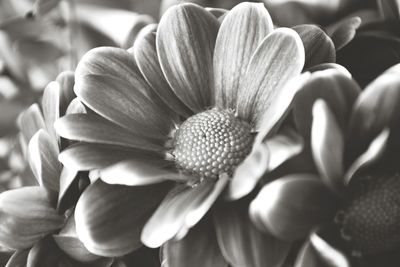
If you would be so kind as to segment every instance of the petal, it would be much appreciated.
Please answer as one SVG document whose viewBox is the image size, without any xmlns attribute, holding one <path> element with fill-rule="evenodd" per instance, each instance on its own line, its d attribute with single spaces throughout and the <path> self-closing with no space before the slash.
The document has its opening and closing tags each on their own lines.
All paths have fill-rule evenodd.
<svg viewBox="0 0 400 267">
<path fill-rule="evenodd" d="M 344 67 L 341 65 L 334 63 L 324 63 L 308 68 L 307 71 L 312 72 L 321 71 L 329 69 L 334 69 L 340 71 L 344 75 L 350 79 L 352 78 L 352 74 Z"/>
<path fill-rule="evenodd" d="M 72 214 L 68 219 L 65 226 L 61 229 L 60 233 L 53 235 L 53 238 L 58 247 L 71 258 L 80 262 L 90 262 L 100 258 L 100 257 L 91 253 L 85 248 L 83 244 L 78 238 L 76 232 L 75 223 L 75 219 Z"/>
<path fill-rule="evenodd" d="M 228 11 L 227 9 L 214 7 L 206 7 L 205 9 L 212 14 L 217 18 L 220 18 L 225 15 Z"/>
<path fill-rule="evenodd" d="M 69 169 L 65 167 L 64 167 L 60 175 L 60 187 L 58 197 L 57 209 L 60 211 L 65 211 L 65 210 L 70 207 L 65 207 L 69 205 L 68 201 L 68 191 L 72 189 L 74 182 L 76 183 L 79 178 L 78 175 L 78 171 Z M 75 205 L 76 201 L 71 201 L 74 202 Z"/>
<path fill-rule="evenodd" d="M 108 257 L 121 256 L 133 251 L 142 246 L 140 239 L 140 233 L 143 226 L 155 209 L 165 195 L 168 186 L 161 184 L 142 187 L 131 187 L 116 185 L 109 185 L 98 179 L 94 184 L 90 185 L 82 194 L 77 204 L 75 212 L 76 229 L 78 237 L 89 251 L 95 254 Z"/>
<path fill-rule="evenodd" d="M 342 129 L 346 128 L 351 109 L 354 102 L 361 90 L 356 83 L 341 72 L 334 69 L 329 69 L 327 70 L 314 72 L 296 96 L 293 106 L 293 112 L 296 126 L 306 141 L 310 139 L 311 131 L 312 111 L 312 107 L 316 99 L 320 98 L 326 101 L 329 105 L 338 121 L 339 124 Z"/>
<path fill-rule="evenodd" d="M 193 178 L 187 175 L 177 173 L 167 169 L 163 168 L 162 164 L 167 165 L 172 164 L 165 161 L 159 160 L 159 162 L 150 162 L 147 160 L 129 159 L 131 160 L 122 161 L 104 169 L 100 170 L 100 178 L 105 182 L 109 184 L 116 184 L 132 186 L 140 186 L 163 182 L 168 180 L 179 181 L 183 182 L 188 181 Z"/>
<path fill-rule="evenodd" d="M 76 97 L 74 91 L 73 92 L 74 80 L 74 72 L 72 71 L 63 71 L 57 76 L 56 81 L 59 84 L 60 88 L 60 97 L 59 110 L 60 114 L 65 114 L 67 108 L 71 101 Z"/>
<path fill-rule="evenodd" d="M 112 123 L 99 116 L 92 114 L 71 114 L 58 119 L 55 125 L 58 134 L 63 137 L 68 139 L 92 143 L 123 146 L 152 151 L 163 151 L 164 149 L 161 145 L 157 145 L 154 141 L 152 142 L 142 137 L 136 136 L 127 130 Z M 140 133 L 140 129 L 135 130 L 138 135 L 144 136 L 143 133 Z"/>
<path fill-rule="evenodd" d="M 54 124 L 55 120 L 60 117 L 60 96 L 61 98 L 60 85 L 56 82 L 50 82 L 46 87 L 43 93 L 42 104 L 43 113 L 44 119 L 46 126 L 46 128 L 51 137 L 58 143 L 59 142 L 58 138 L 55 133 Z"/>
<path fill-rule="evenodd" d="M 342 48 L 348 44 L 354 37 L 356 33 L 356 31 L 359 27 L 361 24 L 361 19 L 358 17 L 351 17 L 342 20 L 331 28 L 327 30 L 328 33 L 332 39 L 333 42 L 335 46 L 336 50 L 338 50 Z"/>
<path fill-rule="evenodd" d="M 261 143 L 255 145 L 252 151 L 244 160 L 235 170 L 231 181 L 228 185 L 226 192 L 226 197 L 231 200 L 236 200 L 241 198 L 245 196 L 251 192 L 256 186 L 259 180 L 264 174 L 268 168 L 270 154 L 267 145 Z"/>
<path fill-rule="evenodd" d="M 387 1 L 378 0 L 377 2 L 378 8 L 382 18 L 386 19 L 384 20 L 390 20 L 392 19 L 396 20 L 400 19 L 400 4 L 399 2 L 395 0 L 391 0 Z"/>
<path fill-rule="evenodd" d="M 336 211 L 337 202 L 332 194 L 320 181 L 316 176 L 309 174 L 299 174 L 295 175 L 288 175 L 272 182 L 263 187 L 255 199 L 251 202 L 250 209 L 250 217 L 259 229 L 268 232 L 281 239 L 286 240 L 295 240 L 307 236 L 313 227 L 332 220 L 334 212 Z"/>
<path fill-rule="evenodd" d="M 225 203 L 214 210 L 214 216 L 218 242 L 220 246 L 222 253 L 227 261 L 233 266 L 260 267 L 268 266 L 273 267 L 281 267 L 289 252 L 291 246 L 289 242 L 282 241 L 275 238 L 270 235 L 262 233 L 256 228 L 250 220 L 248 213 L 248 201 L 243 202 Z"/>
<path fill-rule="evenodd" d="M 18 121 L 19 127 L 21 129 L 22 135 L 27 145 L 32 136 L 40 129 L 46 129 L 46 127 L 44 119 L 41 111 L 38 104 L 35 103 L 30 106 L 27 110 L 22 113 L 21 114 Z"/>
<path fill-rule="evenodd" d="M 216 42 L 213 61 L 214 65 L 215 89 L 216 105 L 222 108 L 236 108 L 237 95 L 239 84 L 247 69 L 251 57 L 263 38 L 269 34 L 273 29 L 272 21 L 268 11 L 264 8 L 263 4 L 257 3 L 241 3 L 228 12 L 223 21 L 219 30 Z"/>
<path fill-rule="evenodd" d="M 74 98 L 70 103 L 67 108 L 65 112 L 66 115 L 73 114 L 86 114 L 87 112 L 87 110 L 83 103 L 77 98 Z"/>
<path fill-rule="evenodd" d="M 158 95 L 168 106 L 178 114 L 185 117 L 189 117 L 192 113 L 177 97 L 169 85 L 161 69 L 156 48 L 156 34 L 157 24 L 150 24 L 141 31 L 134 44 L 133 49 L 133 53 L 139 68 L 142 74 Z"/>
<path fill-rule="evenodd" d="M 36 187 L 25 187 L 4 192 L 0 196 L 0 242 L 3 246 L 15 249 L 24 249 L 30 247 L 44 236 L 62 227 L 64 220 L 63 216 L 57 213 L 49 199 L 49 195 L 44 188 Z"/>
<path fill-rule="evenodd" d="M 294 26 L 293 28 L 299 35 L 303 43 L 305 50 L 305 69 L 323 63 L 330 63 L 336 61 L 336 56 L 335 47 L 332 40 L 330 38 L 322 29 L 315 25 L 309 24 Z"/>
<path fill-rule="evenodd" d="M 217 182 L 211 179 L 206 179 L 199 184 L 193 187 L 185 185 L 178 186 L 169 193 L 145 226 L 143 230 L 141 239 L 144 244 L 149 247 L 155 248 L 160 246 L 167 241 L 175 237 L 180 234 L 181 239 L 185 233 L 199 221 L 211 207 L 225 187 L 228 181 L 228 175 L 222 175 Z"/>
<path fill-rule="evenodd" d="M 344 170 L 344 139 L 342 131 L 339 126 L 334 115 L 325 101 L 318 99 L 313 106 L 313 117 L 311 133 L 311 145 L 314 161 L 323 181 L 329 188 L 335 192 L 341 192 L 344 186 L 343 180 Z"/>
<path fill-rule="evenodd" d="M 280 28 L 275 30 L 265 38 L 258 47 L 250 60 L 245 76 L 240 84 L 238 92 L 237 112 L 241 118 L 250 120 L 256 124 L 256 128 L 260 124 L 260 120 L 265 111 L 274 102 L 283 86 L 292 78 L 299 74 L 303 68 L 304 64 L 304 48 L 300 38 L 296 32 L 287 28 Z"/>
<path fill-rule="evenodd" d="M 148 97 L 137 88 L 141 84 L 128 84 L 126 79 L 120 78 L 114 78 L 110 76 L 90 75 L 90 74 L 83 77 L 76 83 L 75 88 L 76 93 L 83 103 L 99 114 L 113 122 L 135 133 L 140 129 L 145 133 L 159 133 L 160 135 L 169 133 L 171 122 L 167 115 L 153 99 Z"/>
<path fill-rule="evenodd" d="M 201 267 L 205 266 L 210 267 L 228 267 L 228 265 L 225 261 L 219 249 L 214 230 L 212 221 L 208 220 L 202 220 L 198 225 L 189 231 L 189 232 L 182 240 L 174 241 L 170 241 L 165 244 L 163 248 L 163 255 L 167 266 L 180 267 Z"/>
<path fill-rule="evenodd" d="M 78 143 L 72 146 L 71 146 L 66 149 L 59 155 L 59 159 L 63 165 L 73 170 L 87 171 L 88 170 L 99 169 L 107 167 L 122 160 L 133 158 L 138 158 L 145 159 L 156 158 L 157 160 L 157 155 L 137 150 L 125 149 L 127 148 L 103 145 L 82 143 Z"/>
<path fill-rule="evenodd" d="M 52 238 L 48 236 L 35 244 L 31 249 L 28 255 L 27 262 L 27 266 L 32 267 L 44 267 L 65 266 L 67 263 L 71 264 L 70 260 L 65 257 Z"/>
<path fill-rule="evenodd" d="M 218 20 L 205 9 L 193 4 L 182 4 L 170 8 L 161 18 L 157 32 L 156 40 L 157 48 L 160 64 L 166 78 L 172 89 L 182 102 L 192 110 L 198 112 L 203 110 L 212 104 L 213 84 L 212 58 L 219 24 Z"/>
<path fill-rule="evenodd" d="M 346 153 L 348 152 L 349 156 L 348 160 L 350 162 L 360 155 L 359 154 L 366 150 L 370 142 L 385 128 L 389 126 L 390 128 L 394 127 L 398 124 L 400 112 L 398 104 L 400 100 L 400 81 L 399 77 L 400 71 L 400 64 L 398 64 L 389 69 L 371 83 L 366 87 L 354 105 L 349 124 L 348 143 Z"/>
<path fill-rule="evenodd" d="M 29 251 L 30 250 L 18 250 L 16 251 L 15 251 L 8 261 L 5 267 L 25 267 L 27 263 L 27 259 Z"/>
<path fill-rule="evenodd" d="M 58 155 L 59 151 L 58 147 L 51 138 L 47 132 L 43 130 L 39 130 L 31 139 L 29 143 L 28 150 L 28 160 L 31 168 L 34 174 L 40 185 L 48 189 L 58 192 L 59 190 L 59 179 L 61 171 L 61 167 L 58 159 Z"/>
</svg>

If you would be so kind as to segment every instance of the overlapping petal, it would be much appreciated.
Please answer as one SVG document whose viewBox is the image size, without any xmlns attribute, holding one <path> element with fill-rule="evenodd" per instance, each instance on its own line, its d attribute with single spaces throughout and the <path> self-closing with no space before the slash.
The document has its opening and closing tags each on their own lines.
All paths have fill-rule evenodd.
<svg viewBox="0 0 400 267">
<path fill-rule="evenodd" d="M 60 104 L 61 92 L 60 85 L 56 82 L 50 82 L 45 89 L 43 93 L 42 104 L 43 113 L 44 119 L 46 126 L 48 132 L 54 141 L 58 143 L 58 138 L 55 132 L 54 126 L 54 122 L 60 117 Z"/>
</svg>

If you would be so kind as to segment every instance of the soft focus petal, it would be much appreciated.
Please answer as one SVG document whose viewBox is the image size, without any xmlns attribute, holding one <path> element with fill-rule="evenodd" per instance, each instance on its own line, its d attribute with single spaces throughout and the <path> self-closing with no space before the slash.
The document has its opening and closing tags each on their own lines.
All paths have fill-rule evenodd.
<svg viewBox="0 0 400 267">
<path fill-rule="evenodd" d="M 314 72 L 296 96 L 293 107 L 293 112 L 296 125 L 300 132 L 307 142 L 310 139 L 312 118 L 312 108 L 316 99 L 323 99 L 328 103 L 338 121 L 340 127 L 344 130 L 347 125 L 351 109 L 354 102 L 361 90 L 357 84 L 340 71 L 333 69 L 329 69 L 327 70 Z"/>
<path fill-rule="evenodd" d="M 356 31 L 361 24 L 361 19 L 358 17 L 351 17 L 342 20 L 331 28 L 327 30 L 335 46 L 336 50 L 338 50 L 342 48 L 348 44 L 354 37 L 356 33 Z"/>
<path fill-rule="evenodd" d="M 117 146 L 112 146 L 93 144 L 82 143 L 78 143 L 71 146 L 66 149 L 59 155 L 59 159 L 63 165 L 75 170 L 86 171 L 84 170 L 101 169 L 107 167 L 122 160 L 133 158 L 146 159 L 159 159 L 161 156 L 155 154 L 149 153 L 139 150 L 134 150 L 121 147 Z"/>
<path fill-rule="evenodd" d="M 214 54 L 214 69 L 216 106 L 223 108 L 236 108 L 237 96 L 240 81 L 244 76 L 251 58 L 262 39 L 270 33 L 273 29 L 272 21 L 268 12 L 261 3 L 250 3 L 246 2 L 238 5 L 228 12 L 222 23 L 217 37 Z"/>
<path fill-rule="evenodd" d="M 63 137 L 68 139 L 85 142 L 103 144 L 123 146 L 152 151 L 163 151 L 164 149 L 161 145 L 157 145 L 154 141 L 152 142 L 145 138 L 133 135 L 131 132 L 113 123 L 108 121 L 101 117 L 93 114 L 72 114 L 58 119 L 55 125 L 58 134 Z M 136 129 L 137 135 L 146 136 L 140 133 L 140 129 Z"/>
<path fill-rule="evenodd" d="M 65 112 L 65 115 L 74 114 L 86 114 L 87 112 L 87 110 L 83 103 L 77 98 L 74 98 L 70 103 L 67 108 Z"/>
<path fill-rule="evenodd" d="M 400 64 L 398 64 L 389 69 L 367 86 L 354 105 L 349 125 L 349 136 L 346 153 L 349 153 L 349 163 L 353 160 L 361 153 L 366 150 L 370 142 L 386 127 L 398 127 L 398 124 L 400 112 L 400 105 L 398 104 L 400 100 Z"/>
<path fill-rule="evenodd" d="M 232 179 L 227 188 L 226 193 L 226 197 L 231 200 L 235 200 L 243 197 L 251 192 L 256 186 L 259 180 L 264 174 L 268 170 L 270 153 L 269 154 L 268 146 L 262 143 L 256 144 L 251 152 L 244 160 L 235 170 Z"/>
<path fill-rule="evenodd" d="M 300 38 L 296 32 L 287 28 L 280 28 L 275 30 L 265 38 L 256 50 L 251 59 L 246 73 L 244 78 L 240 85 L 238 93 L 237 111 L 240 117 L 255 123 L 256 127 L 260 125 L 260 121 L 265 112 L 271 104 L 275 101 L 283 87 L 289 80 L 300 73 L 304 65 L 304 48 Z"/>
<path fill-rule="evenodd" d="M 152 162 L 148 160 L 144 160 L 130 159 L 131 160 L 122 161 L 104 169 L 100 170 L 100 178 L 105 182 L 109 184 L 118 184 L 132 186 L 137 186 L 146 185 L 163 182 L 168 180 L 179 181 L 183 182 L 188 181 L 193 178 L 187 175 L 182 174 L 169 170 L 163 169 L 162 163 L 163 165 L 171 164 L 166 161 L 162 162 L 161 160 Z"/>
<path fill-rule="evenodd" d="M 46 127 L 44 119 L 41 111 L 38 104 L 32 104 L 29 108 L 20 115 L 18 123 L 21 130 L 22 135 L 26 144 L 28 144 L 30 139 L 39 129 L 46 129 Z"/>
<path fill-rule="evenodd" d="M 61 166 L 58 160 L 58 156 L 59 150 L 57 145 L 47 132 L 43 130 L 39 130 L 31 139 L 29 143 L 28 150 L 28 160 L 31 168 L 34 174 L 40 185 L 50 190 L 57 192 L 59 191 L 59 179 L 61 171 Z"/>
<path fill-rule="evenodd" d="M 50 82 L 46 87 L 43 93 L 42 104 L 43 113 L 44 119 L 46 126 L 46 128 L 51 137 L 58 143 L 59 142 L 58 138 L 55 133 L 54 124 L 55 120 L 60 117 L 60 102 L 61 92 L 60 85 L 56 82 Z"/>
<path fill-rule="evenodd" d="M 153 212 L 164 196 L 168 187 L 164 184 L 154 185 L 142 187 L 131 187 L 116 185 L 110 185 L 106 184 L 99 179 L 84 191 L 77 204 L 75 212 L 76 228 L 77 234 L 79 238 L 90 252 L 98 255 L 110 257 L 115 256 L 121 256 L 133 251 L 141 246 L 140 235 L 143 226 Z"/>
<path fill-rule="evenodd" d="M 286 240 L 294 240 L 305 237 L 313 227 L 317 226 L 322 223 L 332 220 L 333 215 L 336 210 L 337 202 L 332 194 L 316 176 L 309 174 L 299 174 L 295 175 L 289 175 L 272 182 L 263 187 L 256 198 L 252 202 L 250 206 L 250 216 L 259 229 L 268 232 L 281 239 Z"/>
<path fill-rule="evenodd" d="M 383 18 L 387 20 L 392 19 L 399 20 L 400 18 L 400 3 L 396 0 L 378 0 L 377 3 L 379 10 L 380 13 Z"/>
<path fill-rule="evenodd" d="M 41 239 L 46 235 L 62 227 L 64 220 L 63 216 L 59 215 L 50 202 L 49 195 L 44 188 L 38 187 L 24 187 L 17 189 L 7 191 L 0 194 L 0 242 L 3 246 L 15 249 L 23 249 L 31 247 L 34 243 Z"/>
<path fill-rule="evenodd" d="M 150 97 L 140 91 L 144 89 L 137 89 L 140 84 L 129 84 L 125 78 L 115 78 L 106 76 L 94 75 L 89 75 L 80 78 L 79 82 L 75 86 L 75 91 L 82 102 L 101 115 L 113 122 L 135 133 L 139 130 L 144 134 L 149 133 L 153 136 L 157 133 L 160 135 L 169 133 L 171 122 L 166 112 Z"/>
<path fill-rule="evenodd" d="M 290 243 L 283 241 L 277 239 L 268 234 L 262 233 L 256 228 L 250 220 L 248 213 L 247 201 L 243 202 L 225 203 L 219 206 L 214 212 L 214 216 L 218 242 L 222 252 L 227 261 L 233 266 L 260 267 L 268 266 L 273 267 L 280 267 L 285 260 L 290 248 Z"/>
<path fill-rule="evenodd" d="M 212 221 L 208 220 L 202 220 L 198 225 L 189 231 L 189 232 L 182 240 L 174 241 L 172 240 L 166 243 L 163 247 L 163 257 L 167 266 L 174 267 L 201 267 L 205 266 L 210 267 L 227 267 L 228 263 L 224 259 L 220 251 L 215 234 Z"/>
<path fill-rule="evenodd" d="M 305 51 L 305 64 L 304 68 L 306 69 L 310 67 L 318 65 L 318 64 L 334 62 L 336 61 L 336 54 L 334 44 L 330 38 L 322 29 L 317 26 L 310 24 L 306 24 L 293 27 L 293 28 L 299 35 L 303 43 Z"/>
<path fill-rule="evenodd" d="M 29 251 L 29 249 L 25 250 L 19 250 L 15 251 L 8 261 L 6 266 L 4 267 L 25 267 L 27 262 L 27 258 Z"/>
<path fill-rule="evenodd" d="M 226 186 L 228 179 L 228 175 L 222 175 L 217 182 L 211 179 L 206 179 L 199 184 L 193 187 L 185 185 L 178 186 L 169 193 L 147 223 L 143 230 L 141 239 L 146 246 L 154 248 L 160 246 L 167 241 L 177 236 L 181 237 L 203 217 L 211 207 Z"/>
<path fill-rule="evenodd" d="M 32 267 L 49 267 L 71 265 L 71 262 L 65 256 L 57 246 L 52 238 L 48 236 L 38 242 L 33 246 L 29 252 L 27 260 L 27 266 Z"/>
<path fill-rule="evenodd" d="M 227 15 L 228 10 L 223 8 L 211 7 L 206 7 L 205 9 L 212 14 L 217 18 L 222 18 L 226 13 Z"/>
<path fill-rule="evenodd" d="M 218 20 L 211 14 L 202 7 L 192 4 L 182 4 L 170 8 L 162 17 L 158 27 L 156 39 L 158 55 L 162 69 L 166 78 L 172 89 L 182 102 L 188 107 L 194 111 L 198 112 L 203 110 L 212 104 L 212 96 L 214 91 L 213 80 L 213 71 L 212 60 L 216 37 L 219 25 Z"/>
<path fill-rule="evenodd" d="M 73 92 L 74 80 L 74 72 L 72 71 L 66 71 L 62 72 L 57 76 L 56 81 L 59 84 L 60 88 L 60 95 L 61 93 L 60 99 L 59 110 L 60 114 L 65 114 L 67 107 L 72 100 L 76 97 L 74 91 Z"/>
<path fill-rule="evenodd" d="M 156 45 L 156 36 L 157 24 L 150 24 L 141 31 L 136 40 L 133 47 L 133 52 L 139 68 L 142 74 L 158 95 L 165 103 L 167 105 L 179 115 L 187 117 L 191 115 L 191 111 L 182 103 L 172 90 L 163 74 L 158 57 Z"/>
<path fill-rule="evenodd" d="M 314 161 L 323 181 L 329 188 L 335 192 L 340 192 L 344 186 L 343 180 L 344 170 L 344 138 L 342 130 L 340 128 L 334 115 L 324 100 L 318 99 L 313 106 L 313 117 L 311 133 L 311 145 Z"/>
</svg>

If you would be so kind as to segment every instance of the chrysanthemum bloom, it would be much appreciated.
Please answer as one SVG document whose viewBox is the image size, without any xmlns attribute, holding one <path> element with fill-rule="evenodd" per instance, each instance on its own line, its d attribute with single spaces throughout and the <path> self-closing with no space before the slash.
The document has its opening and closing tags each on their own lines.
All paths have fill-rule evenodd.
<svg viewBox="0 0 400 267">
<path fill-rule="evenodd" d="M 304 136 L 311 136 L 311 148 L 317 172 L 292 174 L 278 179 L 266 185 L 250 205 L 250 215 L 258 227 L 284 240 L 297 240 L 311 234 L 297 260 L 297 266 L 364 266 L 399 266 L 398 250 L 400 246 L 400 182 L 398 162 L 399 144 L 398 133 L 399 129 L 400 89 L 400 65 L 396 65 L 388 70 L 366 87 L 362 93 L 356 83 L 342 74 L 330 70 L 314 73 L 294 101 L 295 121 Z"/>
<path fill-rule="evenodd" d="M 59 75 L 56 81 L 50 83 L 44 91 L 42 102 L 42 108 L 35 104 L 21 114 L 19 121 L 21 129 L 21 143 L 26 146 L 27 156 L 29 164 L 38 184 L 37 186 L 28 186 L 0 193 L 0 245 L 16 250 L 7 266 L 59 266 L 59 264 L 72 264 L 72 261 L 61 252 L 60 248 L 68 255 L 78 261 L 89 262 L 99 259 L 99 257 L 88 252 L 76 236 L 73 217 L 70 212 L 65 212 L 70 206 L 71 195 L 67 194 L 71 189 L 76 173 L 63 169 L 58 160 L 61 141 L 54 131 L 53 124 L 60 114 L 64 114 L 73 96 L 72 86 L 73 82 L 73 73 L 66 72 Z M 103 263 L 99 262 L 96 266 L 106 266 L 111 260 Z M 69 111 L 74 111 L 74 104 L 71 104 Z M 74 262 L 75 266 L 79 263 Z"/>
<path fill-rule="evenodd" d="M 207 213 L 227 186 L 232 176 L 261 176 L 268 164 L 268 151 L 261 142 L 272 130 L 288 107 L 298 86 L 285 86 L 290 79 L 300 74 L 303 68 L 305 56 L 302 42 L 296 31 L 286 28 L 274 29 L 268 11 L 260 4 L 243 3 L 228 12 L 221 23 L 210 12 L 194 4 L 184 4 L 173 7 L 163 16 L 158 26 L 149 26 L 140 33 L 133 47 L 129 51 L 113 48 L 97 48 L 85 55 L 77 67 L 75 91 L 79 99 L 94 112 L 66 116 L 56 122 L 57 132 L 64 137 L 78 142 L 61 153 L 59 158 L 65 165 L 81 170 L 93 170 L 90 175 L 102 177 L 88 187 L 79 200 L 75 212 L 78 236 L 92 253 L 107 256 L 123 255 L 141 246 L 158 247 L 165 244 L 163 255 L 170 266 L 226 266 L 227 262 L 234 266 L 280 266 L 287 255 L 289 244 L 258 232 L 248 218 L 246 205 L 239 204 L 234 208 L 222 202 L 223 208 L 214 207 L 212 213 Z M 303 36 L 311 49 L 305 51 L 310 60 L 319 53 L 311 35 Z M 321 46 L 323 56 L 334 57 L 334 49 L 328 37 L 326 44 Z M 197 224 L 207 214 L 206 218 Z"/>
</svg>

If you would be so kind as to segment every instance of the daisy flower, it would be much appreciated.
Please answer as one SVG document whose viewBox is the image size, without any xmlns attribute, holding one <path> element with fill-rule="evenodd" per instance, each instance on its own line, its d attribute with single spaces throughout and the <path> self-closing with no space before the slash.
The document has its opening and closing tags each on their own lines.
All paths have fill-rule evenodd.
<svg viewBox="0 0 400 267">
<path fill-rule="evenodd" d="M 158 25 L 151 25 L 142 30 L 131 49 L 99 48 L 90 51 L 81 60 L 75 73 L 75 94 L 91 110 L 86 114 L 67 115 L 55 123 L 56 131 L 63 137 L 77 142 L 62 152 L 58 158 L 64 165 L 79 170 L 89 171 L 94 181 L 82 194 L 76 206 L 75 219 L 79 238 L 92 253 L 104 256 L 122 256 L 144 245 L 154 248 L 163 246 L 163 258 L 172 266 L 242 266 L 281 266 L 290 248 L 290 244 L 259 233 L 247 217 L 246 199 L 232 206 L 219 198 L 227 187 L 228 196 L 240 189 L 229 183 L 231 179 L 237 177 L 260 177 L 268 167 L 268 151 L 262 142 L 266 136 L 272 134 L 304 78 L 298 78 L 288 86 L 288 81 L 301 74 L 306 58 L 315 63 L 329 62 L 335 57 L 332 41 L 315 26 L 305 26 L 297 31 L 287 28 L 274 29 L 270 16 L 262 4 L 241 3 L 218 20 L 210 11 L 193 4 L 183 4 L 172 7 L 164 15 Z M 314 45 L 322 39 L 321 52 Z M 316 33 L 323 38 L 314 38 Z"/>
<path fill-rule="evenodd" d="M 301 135 L 311 137 L 311 149 L 317 172 L 292 173 L 265 185 L 250 205 L 250 216 L 259 228 L 283 240 L 299 240 L 310 235 L 308 240 L 300 253 L 295 266 L 361 266 L 365 267 L 380 266 L 398 266 L 400 259 L 396 256 L 400 243 L 399 227 L 400 217 L 399 195 L 400 189 L 400 179 L 397 158 L 399 146 L 398 136 L 399 124 L 400 65 L 395 65 L 369 84 L 362 92 L 356 83 L 345 75 L 333 70 L 322 71 L 314 73 L 299 92 L 295 100 L 293 111 Z"/>
</svg>

